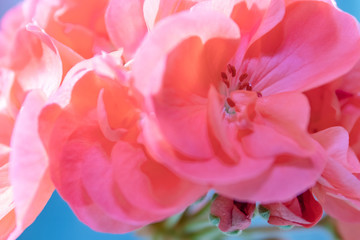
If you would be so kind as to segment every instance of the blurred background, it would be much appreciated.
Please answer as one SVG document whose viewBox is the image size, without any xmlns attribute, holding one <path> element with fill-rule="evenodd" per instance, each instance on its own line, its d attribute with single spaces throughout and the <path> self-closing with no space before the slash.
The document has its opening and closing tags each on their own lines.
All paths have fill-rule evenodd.
<svg viewBox="0 0 360 240">
<path fill-rule="evenodd" d="M 21 240 L 45 240 L 49 239 L 56 240 L 60 240 L 64 239 L 71 240 L 77 239 L 100 240 L 113 240 L 140 239 L 133 233 L 118 235 L 99 233 L 93 231 L 79 221 L 65 202 L 60 197 L 57 192 L 54 192 L 50 200 L 42 212 L 35 221 L 18 239 Z M 312 228 L 314 229 L 298 230 L 294 230 L 280 233 L 280 235 L 272 237 L 280 237 L 284 239 L 301 240 L 331 240 L 333 239 L 329 233 L 319 228 Z M 336 0 L 337 3 L 340 8 L 356 17 L 360 21 L 360 0 Z M 17 4 L 21 0 L 0 0 L 0 18 L 8 9 Z M 260 234 L 255 239 L 261 239 L 265 234 Z M 254 224 L 262 224 L 260 220 L 256 220 Z"/>
</svg>

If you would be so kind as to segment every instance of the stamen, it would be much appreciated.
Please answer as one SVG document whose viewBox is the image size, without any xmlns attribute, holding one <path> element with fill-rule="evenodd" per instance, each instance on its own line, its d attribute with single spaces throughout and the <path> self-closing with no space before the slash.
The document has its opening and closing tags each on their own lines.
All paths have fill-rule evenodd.
<svg viewBox="0 0 360 240">
<path fill-rule="evenodd" d="M 223 79 L 224 84 L 227 86 L 228 89 L 230 87 L 230 83 L 227 79 Z"/>
<path fill-rule="evenodd" d="M 261 92 L 257 92 L 257 96 L 260 97 L 262 97 L 262 93 Z"/>
<path fill-rule="evenodd" d="M 230 64 L 229 65 L 228 63 L 227 68 L 229 72 L 232 76 L 233 77 L 237 76 L 236 75 L 236 70 L 234 66 Z"/>
<path fill-rule="evenodd" d="M 247 89 L 249 83 L 240 83 L 239 86 L 239 90 Z"/>
<path fill-rule="evenodd" d="M 246 73 L 244 73 L 240 75 L 239 80 L 241 82 L 245 80 L 248 76 L 248 74 Z"/>
<path fill-rule="evenodd" d="M 228 79 L 227 74 L 225 72 L 221 72 L 221 75 L 222 79 Z"/>
<path fill-rule="evenodd" d="M 247 83 L 246 90 L 248 91 L 252 91 L 252 87 L 251 83 Z"/>
<path fill-rule="evenodd" d="M 231 108 L 235 107 L 236 104 L 235 103 L 231 98 L 227 98 L 226 100 L 228 104 Z"/>
</svg>

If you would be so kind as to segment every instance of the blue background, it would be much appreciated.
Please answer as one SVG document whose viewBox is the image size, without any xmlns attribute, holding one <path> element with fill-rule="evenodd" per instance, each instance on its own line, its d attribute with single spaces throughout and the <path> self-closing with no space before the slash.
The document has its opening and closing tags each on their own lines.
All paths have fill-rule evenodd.
<svg viewBox="0 0 360 240">
<path fill-rule="evenodd" d="M 134 234 L 114 235 L 95 232 L 80 222 L 72 212 L 68 206 L 55 191 L 45 208 L 35 221 L 19 238 L 19 240 L 33 240 L 31 239 L 44 240 L 51 239 L 56 240 L 65 239 L 69 240 L 78 239 L 101 240 L 110 240 L 114 239 L 118 240 L 133 239 L 138 239 Z M 327 233 L 322 231 L 321 229 L 314 228 L 310 230 L 300 231 L 293 231 L 282 233 L 284 237 L 291 237 L 292 239 L 323 240 L 332 238 Z M 360 19 L 360 0 L 338 0 L 337 2 L 339 7 Z M 18 0 L 0 0 L 0 17 L 12 6 L 19 2 Z"/>
</svg>

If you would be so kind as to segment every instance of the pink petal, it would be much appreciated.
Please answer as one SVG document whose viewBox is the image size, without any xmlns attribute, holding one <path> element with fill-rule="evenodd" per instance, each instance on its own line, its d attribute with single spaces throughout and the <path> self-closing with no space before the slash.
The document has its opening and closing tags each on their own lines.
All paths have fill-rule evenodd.
<svg viewBox="0 0 360 240">
<path fill-rule="evenodd" d="M 356 21 L 350 16 L 342 12 L 330 5 L 322 2 L 307 2 L 297 2 L 288 6 L 286 10 L 286 14 L 282 22 L 251 46 L 245 57 L 244 64 L 247 65 L 248 72 L 252 79 L 253 90 L 260 91 L 265 95 L 292 90 L 304 91 L 326 83 L 349 71 L 358 60 L 358 56 L 357 52 L 360 47 L 358 26 Z"/>
<path fill-rule="evenodd" d="M 13 187 L 15 207 L 16 217 L 16 229 L 12 234 L 10 238 L 15 238 L 28 226 L 32 223 L 44 207 L 51 195 L 54 189 L 48 170 L 48 158 L 39 136 L 37 129 L 37 119 L 41 109 L 45 102 L 45 97 L 41 92 L 33 91 L 28 94 L 16 121 L 12 137 L 11 144 L 12 152 L 10 156 L 10 180 Z"/>
<path fill-rule="evenodd" d="M 111 0 L 107 9 L 106 16 L 106 27 L 109 34 L 110 38 L 115 45 L 119 48 L 124 48 L 125 56 L 130 60 L 140 44 L 143 38 L 148 31 L 145 23 L 143 11 L 143 0 L 135 0 L 131 1 L 123 0 Z"/>
<path fill-rule="evenodd" d="M 277 157 L 272 167 L 267 172 L 263 173 L 255 178 L 227 185 L 218 185 L 215 189 L 221 194 L 230 198 L 236 199 L 238 201 L 244 201 L 253 202 L 260 201 L 263 203 L 279 202 L 288 201 L 313 186 L 321 173 L 324 165 L 324 161 L 316 162 L 320 159 L 324 159 L 323 153 L 319 152 L 310 157 L 299 157 L 295 155 L 285 155 Z"/>
<path fill-rule="evenodd" d="M 143 151 L 123 142 L 120 142 L 115 145 L 112 153 L 113 163 L 113 168 L 116 173 L 116 181 L 118 185 L 123 192 L 125 197 L 136 206 L 144 211 L 153 212 L 165 216 L 169 216 L 179 212 L 194 202 L 202 196 L 206 194 L 208 188 L 204 186 L 200 186 L 185 179 L 180 178 L 163 166 L 147 156 Z"/>
<path fill-rule="evenodd" d="M 214 41 L 213 45 L 209 46 L 209 50 L 214 51 L 210 54 L 214 54 L 212 58 L 215 62 L 210 64 L 217 68 L 225 66 L 217 66 L 221 63 L 225 65 L 231 56 L 236 45 L 239 34 L 238 27 L 232 21 L 220 14 L 204 12 L 187 12 L 185 13 L 180 13 L 175 16 L 170 17 L 158 24 L 151 33 L 144 40 L 135 57 L 133 68 L 133 72 L 135 79 L 135 86 L 146 96 L 157 93 L 163 83 L 163 76 L 167 62 L 167 55 L 175 49 L 183 41 L 192 37 L 198 37 L 204 42 L 211 40 L 213 38 L 222 38 L 224 41 Z M 206 70 L 212 72 L 211 68 Z M 199 52 L 199 49 L 193 49 Z M 224 48 L 226 43 L 227 49 Z M 185 74 L 189 74 L 188 70 Z"/>
<path fill-rule="evenodd" d="M 264 35 L 272 29 L 281 21 L 284 16 L 285 11 L 285 7 L 283 1 L 273 0 L 264 0 L 256 1 L 250 0 L 241 1 L 234 7 L 231 14 L 231 18 L 237 23 L 241 31 L 241 36 L 248 35 L 249 45 L 251 44 Z"/>
<path fill-rule="evenodd" d="M 271 159 L 264 159 L 261 164 L 256 160 L 248 158 L 244 158 L 237 164 L 227 164 L 219 158 L 215 156 L 212 158 L 205 161 L 194 161 L 194 159 L 190 159 L 174 151 L 167 141 L 164 138 L 159 130 L 158 126 L 153 119 L 145 118 L 143 122 L 144 131 L 143 135 L 145 144 L 153 157 L 178 174 L 178 175 L 195 182 L 202 184 L 214 186 L 225 184 L 234 183 L 232 182 L 252 178 L 258 175 L 267 169 L 268 169 L 272 162 Z"/>
<path fill-rule="evenodd" d="M 27 91 L 33 89 L 42 89 L 47 96 L 51 95 L 58 87 L 62 79 L 62 63 L 57 49 L 50 37 L 45 33 L 44 33 L 42 29 L 35 25 L 29 24 L 26 29 L 23 29 L 19 31 L 10 55 L 10 65 L 9 67 L 15 71 L 17 80 L 23 91 Z"/>
<path fill-rule="evenodd" d="M 348 159 L 348 134 L 342 127 L 333 127 L 317 133 L 313 135 L 315 139 L 321 143 L 326 150 L 329 157 L 329 159 L 325 169 L 322 175 L 314 189 L 314 192 L 316 196 L 321 203 L 327 213 L 332 216 L 345 221 L 359 221 L 358 214 L 360 210 L 360 180 L 346 168 L 347 163 L 345 159 Z"/>
</svg>

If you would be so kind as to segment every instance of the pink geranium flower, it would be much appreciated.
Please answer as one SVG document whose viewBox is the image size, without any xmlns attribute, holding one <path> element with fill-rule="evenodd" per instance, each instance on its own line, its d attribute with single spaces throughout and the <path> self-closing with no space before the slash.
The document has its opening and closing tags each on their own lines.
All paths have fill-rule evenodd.
<svg viewBox="0 0 360 240">
<path fill-rule="evenodd" d="M 204 2 L 191 12 L 181 13 L 162 20 L 145 39 L 135 55 L 133 68 L 134 82 L 139 91 L 144 94 L 148 113 L 143 123 L 146 146 L 153 156 L 180 175 L 196 182 L 214 187 L 220 194 L 239 201 L 281 202 L 290 200 L 314 185 L 325 165 L 326 159 L 323 149 L 307 132 L 310 110 L 306 97 L 300 93 L 331 81 L 351 69 L 356 62 L 360 49 L 357 23 L 353 18 L 335 8 L 332 4 L 320 1 L 275 1 L 236 1 L 223 5 L 213 2 L 211 8 Z M 251 16 L 252 21 L 244 21 L 244 16 Z"/>
<path fill-rule="evenodd" d="M 53 39 L 35 24 L 30 23 L 25 26 L 20 25 L 11 32 L 5 29 L 1 32 L 1 36 L 7 36 L 1 39 L 5 51 L 0 52 L 0 125 L 2 126 L 0 143 L 1 173 L 1 199 L 0 204 L 2 211 L 0 215 L 0 235 L 5 239 L 16 239 L 26 227 L 30 225 L 41 211 L 50 197 L 54 189 L 48 170 L 48 158 L 39 136 L 37 118 L 48 97 L 52 95 L 59 86 L 62 80 L 62 74 L 67 71 L 68 66 L 79 60 L 79 57 L 67 48 Z M 16 19 L 17 11 L 12 11 L 4 20 L 4 26 L 9 21 Z"/>
<path fill-rule="evenodd" d="M 131 231 L 153 222 L 158 221 L 177 213 L 195 201 L 207 192 L 207 187 L 198 185 L 177 176 L 150 156 L 142 144 L 142 132 L 140 124 L 142 114 L 142 97 L 129 86 L 128 72 L 122 64 L 120 51 L 106 55 L 98 56 L 75 65 L 67 75 L 62 85 L 54 96 L 50 100 L 51 104 L 42 110 L 40 121 L 40 131 L 50 157 L 50 168 L 53 181 L 60 194 L 69 204 L 79 219 L 95 230 L 114 233 L 122 233 Z"/>
</svg>

